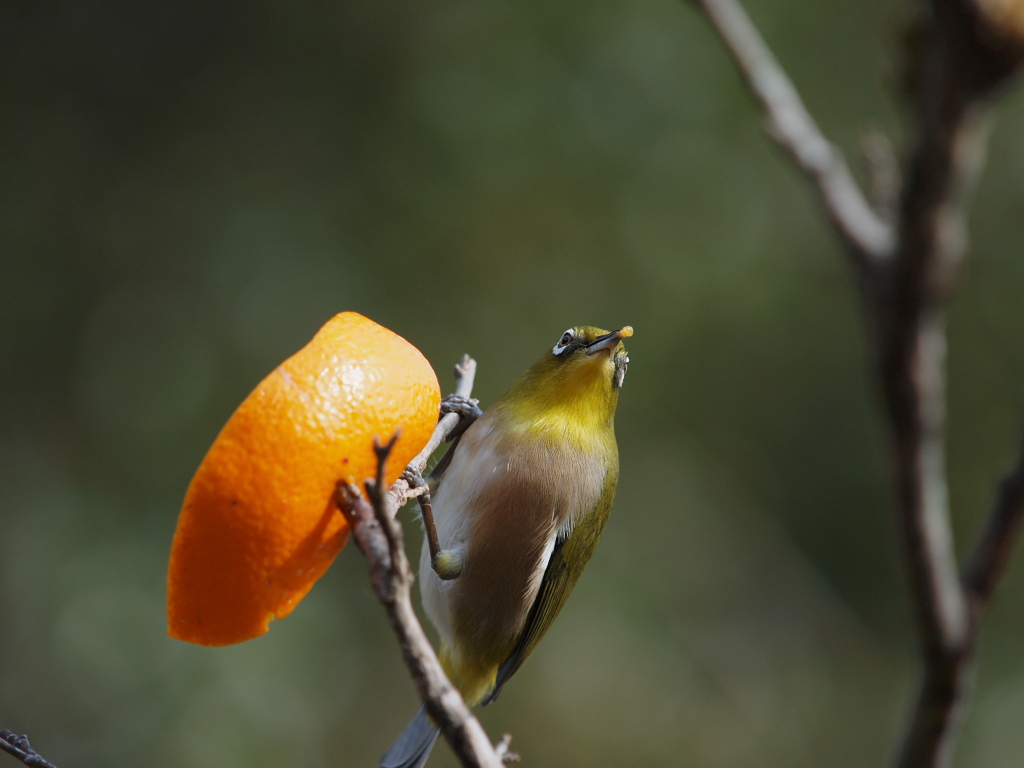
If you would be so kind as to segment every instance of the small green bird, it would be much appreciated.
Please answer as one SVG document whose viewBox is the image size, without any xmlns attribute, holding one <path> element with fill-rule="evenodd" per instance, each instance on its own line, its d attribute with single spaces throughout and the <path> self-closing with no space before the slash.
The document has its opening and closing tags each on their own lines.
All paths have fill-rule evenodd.
<svg viewBox="0 0 1024 768">
<path fill-rule="evenodd" d="M 571 327 L 515 384 L 464 433 L 434 495 L 432 507 L 440 551 L 435 561 L 425 542 L 419 571 L 424 609 L 441 636 L 440 658 L 447 674 L 469 705 L 492 702 L 550 627 L 594 551 L 612 507 L 618 476 L 618 454 L 614 431 L 614 414 L 629 359 L 622 341 L 634 333 L 629 325 L 611 333 L 590 326 Z M 422 709 L 381 760 L 381 768 L 420 768 L 426 761 L 439 732 Z"/>
</svg>

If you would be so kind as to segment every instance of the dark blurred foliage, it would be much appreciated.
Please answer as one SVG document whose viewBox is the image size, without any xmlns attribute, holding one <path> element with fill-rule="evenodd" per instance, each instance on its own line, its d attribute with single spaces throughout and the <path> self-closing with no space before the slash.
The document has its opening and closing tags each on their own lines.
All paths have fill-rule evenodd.
<svg viewBox="0 0 1024 768">
<path fill-rule="evenodd" d="M 347 549 L 298 610 L 263 638 L 224 650 L 193 647 L 165 638 L 164 576 L 176 516 L 188 480 L 223 421 L 252 386 L 338 310 L 359 310 L 421 347 L 450 389 L 450 365 L 466 350 L 480 361 L 477 392 L 486 406 L 571 323 L 636 327 L 617 423 L 622 457 L 620 496 L 604 542 L 555 628 L 483 721 L 495 737 L 508 730 L 530 766 L 810 767 L 884 765 L 914 692 L 916 652 L 895 545 L 886 456 L 855 293 L 837 248 L 802 180 L 759 132 L 759 119 L 716 39 L 687 4 L 460 0 L 417 2 L 7 2 L 0 6 L 0 403 L 0 725 L 28 733 L 42 753 L 62 767 L 137 766 L 188 768 L 370 766 L 418 704 L 357 552 Z M 1002 103 L 972 222 L 973 253 L 950 316 L 950 492 L 962 551 L 969 543 L 1022 429 L 1024 241 L 1024 101 L 1014 92 Z M 750 10 L 825 127 L 857 166 L 857 137 L 877 127 L 901 141 L 900 31 L 912 12 L 905 3 L 758 0 Z M 1024 749 L 1024 569 L 1016 562 L 983 633 L 979 682 L 957 765 L 1015 765 Z M 442 746 L 431 765 L 454 765 Z"/>
</svg>

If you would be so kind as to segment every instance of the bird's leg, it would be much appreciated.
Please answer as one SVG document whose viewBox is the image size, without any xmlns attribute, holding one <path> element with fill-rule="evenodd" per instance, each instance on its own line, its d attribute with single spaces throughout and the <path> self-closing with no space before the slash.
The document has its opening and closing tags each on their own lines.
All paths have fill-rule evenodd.
<svg viewBox="0 0 1024 768">
<path fill-rule="evenodd" d="M 441 550 L 432 511 L 430 492 L 430 485 L 419 472 L 408 469 L 401 476 L 408 482 L 410 489 L 418 489 L 418 501 L 423 522 L 433 571 L 443 580 L 450 580 L 458 577 L 462 571 L 462 555 L 454 550 Z M 450 463 L 452 456 L 464 431 L 482 414 L 476 399 L 453 394 L 443 398 L 440 407 L 441 417 L 453 412 L 461 417 L 459 422 L 449 436 L 452 444 L 430 474 L 432 481 L 438 481 Z"/>
<path fill-rule="evenodd" d="M 421 489 L 417 496 L 419 506 L 426 534 L 428 546 L 432 561 L 436 560 L 439 549 L 439 542 L 433 517 L 429 485 L 420 473 L 412 469 L 406 469 L 401 476 L 409 485 L 410 489 Z"/>
<path fill-rule="evenodd" d="M 402 475 L 411 488 L 424 489 L 417 497 L 426 535 L 432 568 L 441 580 L 450 580 L 458 577 L 462 571 L 462 558 L 460 554 L 450 550 L 440 551 L 439 541 L 433 516 L 429 485 L 419 472 L 407 469 Z"/>
<path fill-rule="evenodd" d="M 461 417 L 459 422 L 448 436 L 451 445 L 431 472 L 430 476 L 432 480 L 439 481 L 450 463 L 456 448 L 465 430 L 482 415 L 477 399 L 451 394 L 442 399 L 440 406 L 441 417 L 453 412 Z"/>
</svg>

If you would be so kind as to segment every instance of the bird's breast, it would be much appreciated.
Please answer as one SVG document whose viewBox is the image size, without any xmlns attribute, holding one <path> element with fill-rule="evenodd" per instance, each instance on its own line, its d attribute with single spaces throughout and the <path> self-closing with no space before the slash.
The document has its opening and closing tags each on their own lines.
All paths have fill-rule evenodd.
<svg viewBox="0 0 1024 768">
<path fill-rule="evenodd" d="M 487 413 L 466 432 L 434 497 L 433 510 L 441 548 L 454 550 L 462 556 L 463 572 L 456 580 L 441 582 L 432 571 L 426 549 L 421 564 L 421 583 L 425 608 L 447 644 L 461 653 L 477 656 L 481 662 L 501 663 L 514 647 L 536 595 L 558 532 L 597 507 L 604 486 L 607 462 L 598 450 L 584 451 L 564 441 L 532 438 L 530 434 L 506 427 L 499 418 Z"/>
</svg>

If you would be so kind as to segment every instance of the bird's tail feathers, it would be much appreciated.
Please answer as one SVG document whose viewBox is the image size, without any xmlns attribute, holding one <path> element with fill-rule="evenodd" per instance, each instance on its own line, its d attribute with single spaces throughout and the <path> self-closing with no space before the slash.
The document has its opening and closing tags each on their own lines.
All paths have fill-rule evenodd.
<svg viewBox="0 0 1024 768">
<path fill-rule="evenodd" d="M 421 768 L 426 763 L 432 748 L 438 737 L 440 730 L 429 720 L 425 707 L 421 707 L 417 714 L 381 759 L 380 768 Z"/>
</svg>

